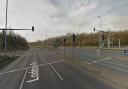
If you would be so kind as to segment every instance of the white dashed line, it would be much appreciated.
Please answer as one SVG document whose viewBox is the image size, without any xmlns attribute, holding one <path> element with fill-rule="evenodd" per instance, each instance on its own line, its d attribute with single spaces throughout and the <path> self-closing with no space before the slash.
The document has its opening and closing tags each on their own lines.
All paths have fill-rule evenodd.
<svg viewBox="0 0 128 89">
<path fill-rule="evenodd" d="M 51 64 L 49 62 L 49 65 L 52 69 L 57 75 L 62 81 L 63 79 L 61 76 Z"/>
<path fill-rule="evenodd" d="M 52 62 L 41 64 L 37 65 L 40 66 L 42 66 L 50 64 L 58 63 L 59 62 L 63 62 L 65 60 L 61 60 L 59 61 Z"/>
<path fill-rule="evenodd" d="M 25 67 L 27 68 L 16 69 L 9 71 L 1 73 L 0 74 L 1 75 L 2 75 L 15 72 L 25 70 L 30 68 L 32 67 Z M 62 60 L 58 61 L 46 63 L 40 64 L 36 66 L 44 66 L 50 64 L 48 63 L 52 64 L 60 62 L 63 62 L 65 60 Z"/>
<path fill-rule="evenodd" d="M 112 58 L 104 58 L 106 59 L 96 60 L 98 61 L 94 61 L 91 63 L 96 63 L 109 60 Z"/>
<path fill-rule="evenodd" d="M 22 89 L 22 87 L 24 83 L 25 78 L 27 74 L 28 69 L 26 69 L 25 73 L 23 78 L 19 89 Z"/>
<path fill-rule="evenodd" d="M 37 78 L 32 80 L 26 81 L 28 83 L 33 82 L 39 80 L 39 77 L 37 77 Z"/>
<path fill-rule="evenodd" d="M 83 63 L 90 64 L 92 63 L 86 62 Z"/>
<path fill-rule="evenodd" d="M 14 70 L 1 73 L 0 74 L 1 75 L 11 73 L 24 70 L 29 68 L 23 68 L 21 69 L 16 69 Z"/>
<path fill-rule="evenodd" d="M 108 61 L 107 62 L 109 63 L 121 66 L 126 67 L 128 68 L 128 66 L 126 65 L 121 64 Z"/>
</svg>

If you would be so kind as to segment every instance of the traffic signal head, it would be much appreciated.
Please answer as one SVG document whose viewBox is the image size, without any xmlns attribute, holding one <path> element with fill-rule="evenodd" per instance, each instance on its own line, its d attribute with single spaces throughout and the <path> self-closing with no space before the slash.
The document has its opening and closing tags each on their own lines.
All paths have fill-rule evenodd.
<svg viewBox="0 0 128 89">
<path fill-rule="evenodd" d="M 66 43 L 66 39 L 64 37 L 64 43 Z"/>
<path fill-rule="evenodd" d="M 94 32 L 96 30 L 94 27 Z"/>
<path fill-rule="evenodd" d="M 32 26 L 32 30 L 34 33 L 34 26 Z"/>
<path fill-rule="evenodd" d="M 71 35 L 73 36 L 73 42 L 77 41 L 76 40 L 76 35 L 75 34 Z"/>
</svg>

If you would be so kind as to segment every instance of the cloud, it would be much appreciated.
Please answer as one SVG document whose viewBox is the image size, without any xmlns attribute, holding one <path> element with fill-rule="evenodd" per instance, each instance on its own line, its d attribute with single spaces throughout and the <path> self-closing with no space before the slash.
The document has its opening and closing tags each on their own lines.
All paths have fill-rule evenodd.
<svg viewBox="0 0 128 89">
<path fill-rule="evenodd" d="M 98 29 L 99 24 L 99 20 L 97 17 L 97 16 L 101 16 L 102 20 L 102 24 L 106 27 L 108 26 L 112 28 L 115 30 L 119 28 L 119 26 L 122 28 L 127 28 L 127 24 L 128 14 L 127 10 L 128 8 L 128 1 L 126 0 L 79 0 L 17 0 L 9 0 L 8 22 L 8 26 L 10 26 L 13 28 L 32 28 L 30 27 L 34 25 L 35 27 L 35 32 L 33 33 L 29 31 L 15 31 L 25 36 L 27 35 L 25 34 L 29 34 L 30 38 L 29 37 L 30 41 L 35 41 L 41 39 L 45 39 L 45 29 L 46 27 L 48 31 L 48 37 L 52 37 L 54 36 L 66 34 L 67 32 L 71 32 L 71 28 L 73 32 L 78 32 L 78 28 L 80 27 L 81 28 L 81 32 L 92 32 L 93 27 L 96 26 Z M 5 6 L 6 0 L 0 0 L 0 27 L 4 27 L 5 19 Z M 40 36 L 39 34 L 44 34 Z M 102 29 L 105 30 L 107 29 Z"/>
</svg>

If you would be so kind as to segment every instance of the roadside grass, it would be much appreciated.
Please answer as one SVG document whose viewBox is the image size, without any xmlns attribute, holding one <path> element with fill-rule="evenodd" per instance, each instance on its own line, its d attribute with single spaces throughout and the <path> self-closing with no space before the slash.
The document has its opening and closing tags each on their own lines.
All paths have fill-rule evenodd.
<svg viewBox="0 0 128 89">
<path fill-rule="evenodd" d="M 0 69 L 1 69 L 11 63 L 16 60 L 19 56 L 15 56 L 11 57 L 0 56 Z"/>
</svg>

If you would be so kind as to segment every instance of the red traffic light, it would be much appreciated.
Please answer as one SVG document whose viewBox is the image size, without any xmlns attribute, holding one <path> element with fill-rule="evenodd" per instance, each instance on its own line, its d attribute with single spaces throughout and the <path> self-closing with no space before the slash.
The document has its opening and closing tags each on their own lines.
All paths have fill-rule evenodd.
<svg viewBox="0 0 128 89">
<path fill-rule="evenodd" d="M 34 26 L 32 26 L 32 30 L 34 33 Z"/>
</svg>

